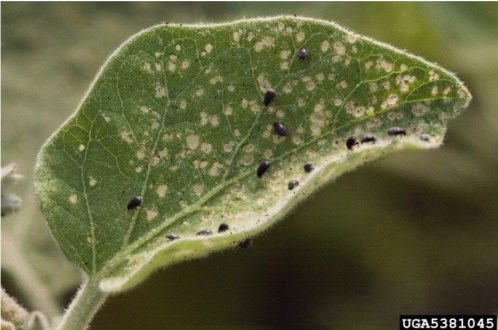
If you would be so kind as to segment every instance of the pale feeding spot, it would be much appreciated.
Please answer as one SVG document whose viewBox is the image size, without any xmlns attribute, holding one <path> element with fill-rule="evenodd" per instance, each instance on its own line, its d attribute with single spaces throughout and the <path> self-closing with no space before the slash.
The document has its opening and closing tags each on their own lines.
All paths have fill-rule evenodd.
<svg viewBox="0 0 498 330">
<path fill-rule="evenodd" d="M 103 119 L 107 122 L 110 122 L 111 118 L 109 117 L 104 113 L 102 113 L 102 115 Z"/>
<path fill-rule="evenodd" d="M 96 240 L 95 240 L 94 236 L 93 238 L 90 236 L 87 237 L 87 242 L 90 244 L 94 244 Z"/>
<path fill-rule="evenodd" d="M 204 94 L 204 90 L 201 88 L 197 90 L 196 89 L 195 94 L 197 96 L 202 96 Z"/>
<path fill-rule="evenodd" d="M 139 166 L 135 168 L 135 172 L 140 173 L 143 171 L 143 167 L 141 166 Z"/>
<path fill-rule="evenodd" d="M 239 163 L 247 166 L 252 164 L 254 161 L 254 156 L 251 154 L 245 154 L 239 159 Z"/>
<path fill-rule="evenodd" d="M 271 159 L 273 155 L 273 151 L 271 149 L 267 149 L 264 151 L 264 155 L 266 159 Z"/>
<path fill-rule="evenodd" d="M 380 58 L 382 59 L 377 59 L 376 64 L 376 68 L 379 69 L 383 69 L 387 72 L 391 72 L 393 69 L 393 64 L 388 62 L 384 59 Z"/>
<path fill-rule="evenodd" d="M 298 106 L 300 107 L 304 107 L 306 103 L 304 99 L 302 98 L 298 98 L 297 103 L 298 101 Z"/>
<path fill-rule="evenodd" d="M 377 92 L 378 88 L 378 85 L 375 83 L 373 82 L 369 84 L 369 90 L 372 94 L 373 93 Z"/>
<path fill-rule="evenodd" d="M 193 189 L 192 187 L 194 193 L 199 196 L 202 195 L 202 194 L 204 190 L 204 185 L 202 184 L 197 184 L 193 186 Z"/>
<path fill-rule="evenodd" d="M 285 115 L 284 111 L 280 110 L 279 110 L 276 112 L 276 116 L 279 118 L 283 118 Z"/>
<path fill-rule="evenodd" d="M 326 40 L 322 42 L 320 47 L 323 52 L 325 52 L 329 49 L 330 45 L 329 41 Z"/>
<path fill-rule="evenodd" d="M 357 118 L 363 116 L 365 112 L 366 108 L 362 106 L 358 106 L 357 108 L 356 106 L 352 113 L 353 116 Z"/>
<path fill-rule="evenodd" d="M 227 116 L 231 116 L 233 112 L 233 108 L 230 106 L 226 106 L 224 109 L 224 114 Z"/>
<path fill-rule="evenodd" d="M 134 142 L 133 141 L 133 139 L 131 137 L 131 133 L 126 131 L 121 131 L 120 134 L 121 139 L 128 143 Z"/>
<path fill-rule="evenodd" d="M 86 147 L 82 144 L 79 144 L 79 148 L 78 146 L 79 151 L 83 151 L 85 148 Z"/>
<path fill-rule="evenodd" d="M 187 101 L 183 99 L 180 101 L 179 107 L 180 105 L 180 108 L 184 110 L 185 108 L 186 110 L 187 105 Z"/>
<path fill-rule="evenodd" d="M 411 107 L 411 111 L 415 116 L 419 117 L 424 115 L 429 111 L 429 107 L 421 103 L 417 103 Z"/>
<path fill-rule="evenodd" d="M 209 170 L 208 173 L 211 176 L 219 176 L 220 174 L 220 170 L 224 169 L 223 168 L 223 165 L 217 162 L 215 162 Z"/>
<path fill-rule="evenodd" d="M 347 82 L 343 80 L 343 82 L 342 80 L 339 84 L 340 87 L 344 89 L 348 87 L 348 83 Z"/>
<path fill-rule="evenodd" d="M 147 209 L 146 212 L 146 218 L 149 222 L 150 221 L 156 218 L 158 214 L 158 212 L 156 210 L 152 209 Z"/>
<path fill-rule="evenodd" d="M 204 111 L 200 113 L 200 122 L 201 126 L 203 126 L 207 124 L 209 120 L 209 115 L 205 112 Z"/>
<path fill-rule="evenodd" d="M 162 185 L 157 186 L 156 190 L 156 194 L 161 198 L 165 197 L 166 194 L 168 189 L 166 185 L 164 184 L 160 184 Z"/>
<path fill-rule="evenodd" d="M 264 36 L 261 40 L 261 41 L 256 42 L 254 48 L 256 52 L 260 52 L 262 50 L 267 47 L 273 47 L 274 45 L 274 38 L 270 36 Z"/>
<path fill-rule="evenodd" d="M 291 51 L 289 50 L 284 50 L 280 52 L 280 57 L 283 61 L 284 60 L 288 59 L 289 55 L 290 57 Z"/>
<path fill-rule="evenodd" d="M 370 128 L 377 128 L 382 126 L 383 122 L 378 118 L 371 118 L 367 123 L 367 127 Z"/>
<path fill-rule="evenodd" d="M 295 134 L 292 138 L 292 142 L 296 145 L 298 145 L 302 143 L 303 141 L 301 137 L 296 135 Z"/>
<path fill-rule="evenodd" d="M 392 93 L 390 94 L 389 94 L 386 100 L 381 104 L 381 108 L 384 109 L 393 107 L 398 103 L 399 97 L 397 94 L 393 93 Z"/>
<path fill-rule="evenodd" d="M 331 80 L 335 80 L 336 76 L 335 74 L 331 73 L 330 73 L 327 78 L 329 79 L 327 80 L 333 81 Z"/>
<path fill-rule="evenodd" d="M 367 70 L 368 70 L 373 66 L 373 62 L 371 61 L 367 61 L 364 65 Z"/>
<path fill-rule="evenodd" d="M 156 129 L 160 127 L 160 126 L 159 122 L 154 120 L 151 125 L 151 129 L 155 130 Z"/>
<path fill-rule="evenodd" d="M 260 74 L 257 78 L 257 82 L 258 82 L 260 90 L 263 92 L 265 92 L 271 89 L 271 85 L 269 81 L 265 76 L 264 74 Z"/>
<path fill-rule="evenodd" d="M 150 108 L 146 106 L 140 106 L 139 108 L 143 113 L 148 114 L 150 110 Z"/>
<path fill-rule="evenodd" d="M 255 148 L 254 144 L 249 143 L 249 144 L 246 145 L 243 150 L 245 151 L 243 152 L 249 153 L 253 152 L 255 149 Z"/>
<path fill-rule="evenodd" d="M 314 89 L 316 86 L 316 84 L 311 77 L 307 76 L 306 76 L 302 78 L 303 83 L 304 82 L 306 89 L 310 91 Z"/>
<path fill-rule="evenodd" d="M 72 204 L 76 204 L 78 200 L 78 196 L 77 195 L 73 193 L 74 194 L 70 194 L 69 199 L 69 200 Z"/>
<path fill-rule="evenodd" d="M 167 157 L 168 153 L 168 150 L 165 148 L 161 149 L 158 153 L 158 155 L 160 158 L 164 158 Z"/>
<path fill-rule="evenodd" d="M 225 152 L 229 152 L 233 151 L 233 147 L 235 146 L 235 141 L 229 141 L 229 142 L 223 145 L 223 148 Z"/>
<path fill-rule="evenodd" d="M 210 83 L 214 85 L 215 84 L 219 82 L 222 82 L 223 80 L 221 76 L 219 75 L 213 77 L 209 80 L 210 82 Z"/>
<path fill-rule="evenodd" d="M 161 83 L 156 83 L 155 90 L 155 95 L 157 98 L 161 98 L 167 95 L 165 87 L 160 84 Z"/>
<path fill-rule="evenodd" d="M 174 72 L 176 69 L 176 63 L 175 63 L 171 61 L 169 61 L 168 64 L 168 70 L 172 72 Z"/>
<path fill-rule="evenodd" d="M 334 100 L 334 105 L 337 107 L 341 106 L 343 102 L 341 99 L 337 98 Z"/>
<path fill-rule="evenodd" d="M 148 72 L 152 72 L 151 63 L 147 62 L 146 61 L 142 67 L 143 70 Z"/>
<path fill-rule="evenodd" d="M 296 33 L 295 38 L 298 43 L 302 43 L 300 42 L 304 41 L 305 37 L 305 33 L 301 31 Z"/>
<path fill-rule="evenodd" d="M 439 74 L 438 74 L 431 70 L 430 72 L 429 70 L 429 81 L 431 81 L 438 80 L 439 78 Z"/>
<path fill-rule="evenodd" d="M 280 67 L 282 71 L 288 71 L 289 67 L 289 63 L 286 61 L 282 62 L 281 61 Z"/>
<path fill-rule="evenodd" d="M 334 51 L 339 55 L 345 55 L 346 51 L 346 49 L 344 45 L 340 42 L 335 42 L 333 45 Z"/>
<path fill-rule="evenodd" d="M 240 35 L 239 31 L 234 31 L 232 34 L 232 39 L 236 42 L 238 43 L 240 40 Z"/>
<path fill-rule="evenodd" d="M 286 94 L 290 94 L 291 93 L 293 89 L 292 90 L 292 85 L 290 83 L 286 83 L 283 88 L 283 92 Z"/>
<path fill-rule="evenodd" d="M 202 143 L 201 147 L 201 151 L 208 154 L 211 153 L 212 149 L 212 145 L 208 143 Z"/>
<path fill-rule="evenodd" d="M 157 71 L 161 71 L 162 69 L 162 64 L 160 63 L 155 63 L 156 72 Z"/>
<path fill-rule="evenodd" d="M 354 33 L 348 33 L 347 38 L 346 36 L 346 41 L 350 43 L 355 43 L 360 37 L 360 36 Z"/>
<path fill-rule="evenodd" d="M 187 135 L 186 142 L 189 149 L 194 150 L 199 146 L 200 140 L 199 136 L 197 135 L 189 135 L 188 137 Z"/>
<path fill-rule="evenodd" d="M 183 62 L 182 60 L 181 67 L 183 70 L 187 69 L 190 65 L 190 61 L 186 60 L 184 60 Z"/>
<path fill-rule="evenodd" d="M 166 142 L 168 141 L 171 141 L 173 139 L 173 135 L 168 133 L 165 133 L 164 135 L 163 133 L 162 140 Z"/>
<path fill-rule="evenodd" d="M 436 96 L 438 93 L 438 87 L 436 86 L 434 86 L 431 91 L 431 95 Z"/>
<path fill-rule="evenodd" d="M 209 120 L 211 125 L 215 127 L 218 126 L 219 122 L 219 118 L 218 115 L 215 114 L 209 117 L 211 118 Z"/>
<path fill-rule="evenodd" d="M 403 114 L 400 112 L 392 111 L 388 113 L 387 112 L 387 116 L 388 120 L 393 121 L 397 120 L 401 120 L 403 118 Z"/>
<path fill-rule="evenodd" d="M 235 129 L 233 132 L 234 136 L 236 137 L 240 137 L 241 135 L 241 134 L 239 129 Z"/>
<path fill-rule="evenodd" d="M 211 53 L 211 52 L 213 49 L 214 48 L 212 44 L 209 43 L 205 45 L 205 48 L 204 48 L 207 53 Z"/>
<path fill-rule="evenodd" d="M 402 71 L 402 72 L 407 70 L 408 68 L 406 64 L 401 64 L 400 67 L 400 71 Z"/>
<path fill-rule="evenodd" d="M 227 87 L 228 91 L 233 92 L 235 90 L 235 86 L 231 84 Z"/>
<path fill-rule="evenodd" d="M 310 121 L 310 128 L 313 136 L 317 136 L 321 134 L 321 130 L 327 123 L 327 122 L 324 110 L 324 100 L 320 98 L 320 102 L 315 105 L 314 110 L 314 111 L 311 116 Z"/>
<path fill-rule="evenodd" d="M 250 42 L 251 41 L 254 39 L 255 35 L 253 32 L 249 32 L 246 39 Z"/>
<path fill-rule="evenodd" d="M 320 82 L 324 80 L 325 78 L 324 74 L 323 73 L 319 73 L 316 75 L 316 79 Z"/>
<path fill-rule="evenodd" d="M 181 45 L 177 44 L 175 47 L 176 51 L 180 51 L 181 49 Z"/>
<path fill-rule="evenodd" d="M 89 177 L 89 185 L 93 187 L 94 186 L 95 186 L 97 182 L 98 181 L 93 178 L 93 177 Z"/>
<path fill-rule="evenodd" d="M 448 86 L 445 86 L 444 90 L 443 88 L 443 95 L 447 96 L 450 92 L 451 90 L 452 89 Z"/>
<path fill-rule="evenodd" d="M 144 147 L 140 147 L 136 152 L 136 157 L 139 159 L 144 159 L 146 155 L 146 148 Z"/>
</svg>

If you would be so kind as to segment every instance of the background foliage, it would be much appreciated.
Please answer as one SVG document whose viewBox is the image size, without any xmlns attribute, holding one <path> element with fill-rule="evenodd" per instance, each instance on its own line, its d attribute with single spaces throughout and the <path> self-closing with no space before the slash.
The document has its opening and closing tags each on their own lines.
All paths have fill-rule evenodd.
<svg viewBox="0 0 498 330">
<path fill-rule="evenodd" d="M 450 123 L 446 143 L 441 149 L 424 152 L 396 154 L 345 176 L 316 194 L 271 231 L 257 239 L 253 248 L 246 251 L 227 251 L 205 259 L 179 265 L 157 273 L 139 288 L 110 299 L 95 319 L 92 329 L 159 329 L 167 325 L 234 325 L 319 324 L 355 330 L 360 323 L 374 330 L 397 325 L 399 313 L 489 313 L 498 311 L 498 234 L 496 230 L 498 215 L 498 174 L 497 170 L 498 128 L 498 46 L 494 40 L 498 24 L 498 4 L 426 3 L 264 3 L 115 3 L 111 4 L 43 3 L 3 3 L 2 9 L 2 162 L 16 161 L 27 178 L 18 191 L 25 201 L 22 212 L 2 220 L 2 244 L 14 240 L 18 251 L 35 248 L 35 253 L 23 260 L 46 285 L 46 291 L 56 294 L 62 304 L 68 302 L 79 276 L 59 253 L 44 222 L 33 194 L 31 173 L 36 155 L 42 143 L 73 111 L 100 66 L 113 49 L 131 34 L 162 21 L 189 23 L 222 21 L 261 15 L 296 14 L 333 20 L 357 32 L 389 43 L 456 71 L 472 92 L 475 99 L 469 109 Z M 26 298 L 14 285 L 8 267 L 2 279 L 8 290 L 30 308 L 39 304 Z M 11 257 L 2 246 L 3 268 Z"/>
</svg>

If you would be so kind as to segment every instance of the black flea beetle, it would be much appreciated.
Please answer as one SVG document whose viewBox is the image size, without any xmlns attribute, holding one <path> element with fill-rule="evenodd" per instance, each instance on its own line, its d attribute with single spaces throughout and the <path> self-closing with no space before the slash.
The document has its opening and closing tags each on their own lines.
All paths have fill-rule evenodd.
<svg viewBox="0 0 498 330">
<path fill-rule="evenodd" d="M 248 238 L 240 242 L 239 243 L 239 247 L 243 249 L 246 249 L 252 246 L 252 239 L 250 238 Z"/>
<path fill-rule="evenodd" d="M 289 190 L 293 190 L 295 188 L 299 185 L 299 182 L 297 180 L 293 180 L 288 183 L 288 188 Z"/>
<path fill-rule="evenodd" d="M 361 143 L 375 143 L 376 141 L 376 140 L 375 136 L 371 135 L 367 135 L 365 136 L 361 139 Z"/>
<path fill-rule="evenodd" d="M 402 135 L 406 135 L 406 133 L 405 129 L 398 127 L 391 127 L 393 128 L 389 128 L 388 133 L 389 136 L 395 136 Z"/>
<path fill-rule="evenodd" d="M 305 48 L 301 48 L 298 53 L 298 58 L 301 60 L 303 60 L 309 57 L 309 50 Z"/>
<path fill-rule="evenodd" d="M 130 200 L 130 201 L 127 206 L 128 211 L 129 210 L 134 209 L 142 204 L 143 200 L 141 197 L 137 196 Z"/>
<path fill-rule="evenodd" d="M 356 137 L 352 136 L 347 139 L 346 144 L 348 150 L 352 150 L 354 146 L 358 144 Z"/>
<path fill-rule="evenodd" d="M 265 172 L 267 172 L 270 167 L 270 163 L 266 161 L 262 163 L 261 163 L 258 168 L 257 171 L 257 175 L 258 177 L 262 177 L 263 176 Z"/>
<path fill-rule="evenodd" d="M 314 170 L 314 166 L 312 164 L 308 163 L 304 165 L 304 168 L 305 172 L 309 173 L 310 172 Z"/>
<path fill-rule="evenodd" d="M 167 234 L 166 237 L 169 241 L 173 241 L 179 238 L 177 235 L 171 234 Z"/>
<path fill-rule="evenodd" d="M 219 233 L 223 232 L 229 229 L 229 228 L 228 224 L 224 223 L 223 223 L 219 225 L 218 232 Z"/>
<path fill-rule="evenodd" d="M 265 93 L 264 97 L 264 101 L 263 99 L 264 106 L 268 106 L 276 96 L 276 94 L 273 90 L 269 90 Z"/>
<path fill-rule="evenodd" d="M 286 136 L 288 133 L 287 129 L 285 127 L 282 123 L 276 122 L 273 123 L 274 130 L 278 136 Z"/>
</svg>

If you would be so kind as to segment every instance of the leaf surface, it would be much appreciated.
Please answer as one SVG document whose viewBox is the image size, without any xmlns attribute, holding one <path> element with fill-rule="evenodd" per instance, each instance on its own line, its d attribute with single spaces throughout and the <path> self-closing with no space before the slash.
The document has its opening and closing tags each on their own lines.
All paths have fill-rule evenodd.
<svg viewBox="0 0 498 330">
<path fill-rule="evenodd" d="M 397 150 L 434 148 L 442 143 L 447 121 L 467 106 L 471 97 L 464 85 L 451 73 L 422 59 L 348 31 L 332 23 L 308 18 L 277 17 L 211 25 L 161 25 L 142 31 L 125 42 L 105 63 L 75 114 L 50 138 L 40 153 L 36 170 L 36 187 L 51 230 L 67 257 L 89 275 L 100 280 L 101 291 L 112 292 L 123 290 L 139 282 L 155 268 L 229 247 L 268 228 L 291 208 L 321 185 L 361 164 Z M 273 127 L 276 121 L 287 130 L 287 136 L 279 136 Z M 257 169 L 266 160 L 270 168 L 258 178 Z M 142 200 L 141 205 L 128 209 L 129 202 L 137 196 Z M 270 89 L 276 97 L 265 107 L 265 96 Z M 228 224 L 229 230 L 217 233 L 221 222 Z M 302 166 L 312 163 L 314 170 L 308 173 Z M 291 180 L 300 182 L 294 189 L 288 189 Z M 373 136 L 375 141 L 360 142 L 367 136 Z M 211 235 L 198 235 L 202 231 L 211 231 Z"/>
</svg>

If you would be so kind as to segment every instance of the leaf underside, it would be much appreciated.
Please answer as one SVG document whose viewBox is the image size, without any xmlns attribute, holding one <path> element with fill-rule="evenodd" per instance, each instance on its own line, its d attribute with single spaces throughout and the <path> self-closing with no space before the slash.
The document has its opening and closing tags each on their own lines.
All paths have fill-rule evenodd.
<svg viewBox="0 0 498 330">
<path fill-rule="evenodd" d="M 231 246 L 266 229 L 319 186 L 356 166 L 396 150 L 438 147 L 442 143 L 446 122 L 466 107 L 471 98 L 469 92 L 454 75 L 435 65 L 384 44 L 359 36 L 332 23 L 306 18 L 276 17 L 212 25 L 161 25 L 142 31 L 124 43 L 103 66 L 75 114 L 51 137 L 40 152 L 36 172 L 36 187 L 51 230 L 66 256 L 90 276 L 99 278 L 102 291 L 119 291 L 137 284 L 151 271 L 160 266 L 200 256 Z M 270 163 L 270 169 L 259 178 L 256 174 L 257 168 L 264 160 Z M 273 122 L 283 123 L 288 132 L 287 136 L 277 136 Z M 267 107 L 263 105 L 265 93 L 271 89 L 277 95 Z M 135 196 L 143 199 L 142 205 L 128 210 L 127 205 Z M 401 127 L 407 135 L 388 135 L 391 127 Z M 345 142 L 353 135 L 357 139 L 349 151 Z M 359 143 L 367 135 L 375 136 L 375 142 Z M 287 183 L 296 179 L 300 184 L 290 191 Z M 228 224 L 229 230 L 217 233 L 220 223 Z M 302 167 L 307 163 L 313 164 L 314 170 L 307 173 Z M 197 235 L 200 230 L 211 230 L 211 236 Z M 180 237 L 170 242 L 169 233 Z"/>
</svg>

